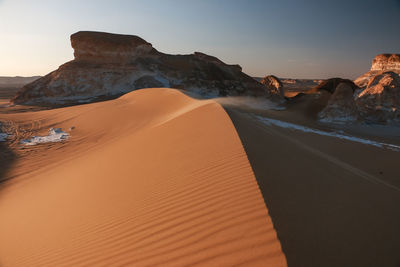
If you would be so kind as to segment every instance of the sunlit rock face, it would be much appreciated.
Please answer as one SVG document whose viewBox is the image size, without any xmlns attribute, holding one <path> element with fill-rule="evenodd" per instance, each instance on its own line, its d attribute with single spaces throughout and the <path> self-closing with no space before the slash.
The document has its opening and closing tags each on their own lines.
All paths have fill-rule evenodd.
<svg viewBox="0 0 400 267">
<path fill-rule="evenodd" d="M 356 103 L 361 116 L 367 121 L 380 123 L 395 122 L 400 122 L 400 75 L 394 72 L 390 71 L 388 72 L 384 72 L 373 77 L 369 82 L 366 89 L 359 94 L 356 99 Z"/>
<path fill-rule="evenodd" d="M 346 82 L 341 82 L 335 89 L 326 106 L 318 115 L 320 121 L 324 122 L 343 123 L 353 122 L 357 120 L 358 114 L 356 105 L 353 97 L 354 89 L 350 83 Z"/>
<path fill-rule="evenodd" d="M 391 71 L 396 73 L 400 73 L 400 54 L 382 54 L 378 55 L 373 59 L 372 64 L 370 71 L 366 72 L 366 73 L 359 77 L 354 81 L 359 87 L 364 88 L 367 86 L 372 77 L 376 75 L 380 74 L 385 71 Z"/>
<path fill-rule="evenodd" d="M 42 105 L 86 103 L 102 99 L 109 99 L 137 89 L 155 87 L 168 87 L 186 90 L 197 95 L 207 97 L 244 95 L 274 98 L 274 94 L 268 90 L 260 83 L 242 72 L 240 65 L 228 65 L 217 58 L 199 52 L 189 55 L 170 55 L 159 52 L 149 43 L 137 36 L 115 34 L 96 32 L 77 32 L 71 36 L 71 44 L 74 49 L 74 60 L 61 65 L 58 69 L 39 79 L 23 87 L 12 100 L 15 104 L 37 104 Z"/>
<path fill-rule="evenodd" d="M 373 60 L 371 68 L 371 71 L 379 71 L 396 70 L 400 70 L 400 54 L 381 54 L 376 56 Z"/>
<path fill-rule="evenodd" d="M 275 96 L 282 98 L 284 98 L 284 90 L 282 82 L 281 83 L 280 79 L 273 75 L 269 75 L 260 80 L 261 84 L 265 85 L 267 90 L 272 94 Z"/>
</svg>

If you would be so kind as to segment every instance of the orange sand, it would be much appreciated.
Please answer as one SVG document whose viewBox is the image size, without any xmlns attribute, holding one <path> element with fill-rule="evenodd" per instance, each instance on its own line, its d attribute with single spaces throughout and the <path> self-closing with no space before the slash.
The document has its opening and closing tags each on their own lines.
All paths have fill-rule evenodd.
<svg viewBox="0 0 400 267">
<path fill-rule="evenodd" d="M 173 266 L 192 265 L 215 266 L 245 265 L 258 266 L 286 266 L 286 261 L 247 157 L 232 122 L 221 106 L 215 102 L 194 100 L 175 90 L 169 89 L 146 89 L 133 92 L 115 100 L 105 102 L 52 110 L 14 114 L 3 114 L 0 119 L 12 122 L 17 125 L 31 122 L 43 134 L 51 127 L 61 127 L 65 130 L 74 125 L 70 139 L 64 143 L 40 145 L 26 149 L 24 156 L 11 167 L 7 175 L 14 178 L 3 184 L 0 193 L 0 266 L 143 266 L 154 265 Z M 13 149 L 19 149 L 16 140 L 12 144 Z"/>
</svg>

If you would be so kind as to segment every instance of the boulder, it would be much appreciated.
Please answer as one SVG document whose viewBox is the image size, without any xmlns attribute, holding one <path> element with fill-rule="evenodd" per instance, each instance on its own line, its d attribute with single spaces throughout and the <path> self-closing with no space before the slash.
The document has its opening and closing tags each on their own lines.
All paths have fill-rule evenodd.
<svg viewBox="0 0 400 267">
<path fill-rule="evenodd" d="M 51 105 L 64 105 L 91 102 L 100 99 L 109 99 L 137 89 L 152 87 L 168 87 L 186 90 L 200 96 L 208 97 L 217 96 L 235 96 L 239 95 L 258 96 L 269 98 L 275 98 L 274 93 L 266 90 L 264 85 L 242 72 L 241 66 L 226 64 L 217 58 L 199 52 L 189 55 L 170 55 L 159 52 L 149 43 L 137 36 L 84 31 L 75 33 L 71 37 L 71 44 L 74 50 L 74 60 L 61 65 L 58 69 L 37 80 L 24 86 L 11 101 L 16 104 Z"/>
<path fill-rule="evenodd" d="M 357 121 L 358 114 L 357 107 L 353 98 L 354 90 L 350 83 L 346 82 L 341 82 L 335 89 L 326 106 L 318 115 L 319 120 L 323 122 L 344 123 Z"/>
<path fill-rule="evenodd" d="M 397 73 L 390 71 L 373 76 L 370 80 L 366 88 L 356 97 L 356 103 L 361 116 L 365 121 L 381 123 L 396 122 L 400 122 L 400 77 Z"/>
<path fill-rule="evenodd" d="M 267 92 L 273 95 L 283 99 L 284 97 L 284 91 L 282 82 L 276 76 L 272 75 L 269 75 L 260 80 L 261 84 L 265 85 Z"/>
<path fill-rule="evenodd" d="M 357 89 L 357 87 L 352 81 L 348 79 L 336 78 L 331 78 L 322 81 L 315 87 L 313 89 L 314 92 L 318 92 L 324 90 L 330 92 L 332 95 L 335 91 L 335 90 L 339 84 L 344 83 L 348 84 L 351 88 L 352 88 L 353 92 Z"/>
</svg>

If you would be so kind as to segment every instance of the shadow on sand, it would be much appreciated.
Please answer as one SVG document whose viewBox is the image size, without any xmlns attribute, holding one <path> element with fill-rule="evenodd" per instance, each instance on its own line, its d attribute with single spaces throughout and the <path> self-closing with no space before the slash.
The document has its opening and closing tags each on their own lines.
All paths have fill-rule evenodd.
<svg viewBox="0 0 400 267">
<path fill-rule="evenodd" d="M 374 148 L 367 148 L 351 143 L 341 144 L 333 139 L 298 134 L 271 127 L 267 127 L 251 119 L 245 114 L 233 109 L 225 108 L 231 118 L 243 144 L 276 230 L 289 266 L 400 266 L 400 192 L 365 179 L 354 170 L 369 171 L 365 166 L 374 166 L 380 168 L 382 164 L 387 164 L 389 169 L 399 170 L 397 165 L 400 158 L 400 153 L 381 150 Z M 350 164 L 363 163 L 353 169 L 344 168 L 342 162 Z M 400 183 L 399 175 L 396 182 Z M 319 146 L 314 144 L 319 141 Z"/>
</svg>

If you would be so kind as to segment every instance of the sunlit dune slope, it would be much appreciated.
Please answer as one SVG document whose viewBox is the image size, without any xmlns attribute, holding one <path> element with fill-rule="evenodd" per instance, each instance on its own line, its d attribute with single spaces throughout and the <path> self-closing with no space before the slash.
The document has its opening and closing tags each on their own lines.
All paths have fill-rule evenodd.
<svg viewBox="0 0 400 267">
<path fill-rule="evenodd" d="M 187 265 L 220 266 L 239 264 L 246 264 L 254 266 L 285 266 L 286 262 L 270 218 L 246 155 L 232 122 L 221 106 L 215 102 L 194 100 L 175 90 L 169 89 L 147 89 L 134 92 L 112 101 L 45 111 L 11 115 L 6 119 L 18 121 L 35 120 L 43 129 L 53 126 L 65 128 L 75 126 L 67 143 L 50 145 L 46 153 L 35 153 L 29 163 L 19 162 L 14 168 L 26 168 L 30 170 L 9 170 L 16 175 L 0 192 L 0 266 L 146 266 L 150 265 L 177 266 Z M 43 151 L 47 146 L 43 145 L 36 149 Z"/>
</svg>

